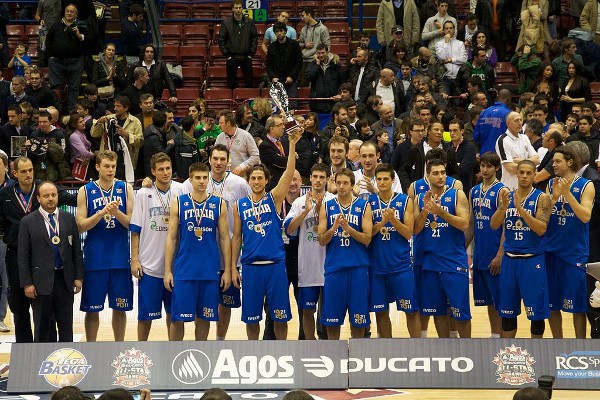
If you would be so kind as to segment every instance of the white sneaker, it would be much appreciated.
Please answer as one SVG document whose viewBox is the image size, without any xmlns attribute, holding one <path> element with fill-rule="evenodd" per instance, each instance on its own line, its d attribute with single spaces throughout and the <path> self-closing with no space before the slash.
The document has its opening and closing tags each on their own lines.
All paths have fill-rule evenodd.
<svg viewBox="0 0 600 400">
<path fill-rule="evenodd" d="M 10 328 L 2 321 L 0 321 L 0 332 L 10 332 Z"/>
</svg>

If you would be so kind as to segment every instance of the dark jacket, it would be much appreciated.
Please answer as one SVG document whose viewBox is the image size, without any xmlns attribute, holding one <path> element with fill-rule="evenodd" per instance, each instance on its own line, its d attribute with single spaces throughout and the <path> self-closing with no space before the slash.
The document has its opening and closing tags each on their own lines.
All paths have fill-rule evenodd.
<svg viewBox="0 0 600 400">
<path fill-rule="evenodd" d="M 155 64 L 150 67 L 150 78 L 147 84 L 144 88 L 146 93 L 152 94 L 156 100 L 162 99 L 162 94 L 164 87 L 168 88 L 171 97 L 176 97 L 177 95 L 175 87 L 170 77 L 169 72 L 165 63 L 161 61 L 155 60 Z M 144 66 L 142 61 L 139 61 L 129 68 L 128 80 L 130 84 L 133 83 L 133 72 L 136 67 Z M 131 108 L 129 111 L 132 112 Z"/>
<path fill-rule="evenodd" d="M 67 179 L 71 177 L 71 170 L 69 164 L 70 156 L 67 136 L 63 130 L 58 128 L 53 130 L 46 135 L 38 129 L 32 132 L 30 138 L 38 138 L 42 143 L 47 143 L 48 147 L 47 152 L 40 155 L 36 155 L 32 152 L 29 154 L 33 164 L 34 170 L 34 176 L 40 179 L 54 181 Z"/>
<path fill-rule="evenodd" d="M 403 85 L 399 83 L 395 78 L 391 85 L 393 90 L 395 106 L 394 107 L 394 116 L 397 118 L 406 111 L 405 106 L 406 106 L 405 95 Z M 379 79 L 376 79 L 372 84 L 367 93 L 367 98 L 373 95 L 377 94 L 377 87 L 379 83 Z"/>
<path fill-rule="evenodd" d="M 457 82 L 463 93 L 467 91 L 467 79 L 472 76 L 479 76 L 482 80 L 485 87 L 481 87 L 481 91 L 485 93 L 490 89 L 494 87 L 495 79 L 495 73 L 493 68 L 489 64 L 485 63 L 479 68 L 474 68 L 469 60 L 466 64 L 460 67 L 457 77 L 458 82 Z"/>
<path fill-rule="evenodd" d="M 174 150 L 175 160 L 175 170 L 178 178 L 183 179 L 189 179 L 189 167 L 194 163 L 200 161 L 197 145 L 195 140 L 184 133 L 181 129 L 177 129 L 177 133 L 175 135 L 175 146 Z"/>
<path fill-rule="evenodd" d="M 281 143 L 284 149 L 286 156 L 282 156 L 277 146 L 267 137 L 265 138 L 258 147 L 261 163 L 268 167 L 271 174 L 271 178 L 267 184 L 267 191 L 271 190 L 276 186 L 284 172 L 285 171 L 289 154 L 288 148 L 286 148 L 286 143 L 282 142 Z"/>
<path fill-rule="evenodd" d="M 402 138 L 402 131 L 401 126 L 402 122 L 403 121 L 398 118 L 394 118 L 393 124 L 394 128 L 393 141 L 393 146 L 395 147 Z M 381 119 L 371 125 L 371 129 L 375 135 L 379 130 L 384 130 L 386 129 L 382 127 L 383 122 Z"/>
<path fill-rule="evenodd" d="M 600 243 L 600 173 L 593 167 L 588 167 L 582 172 L 582 177 L 591 180 L 596 190 L 594 205 L 592 209 L 592 215 L 589 228 L 590 240 L 590 244 L 595 244 Z M 589 249 L 589 255 L 588 262 L 600 262 L 600 246 L 595 245 L 591 245 Z"/>
<path fill-rule="evenodd" d="M 600 131 L 591 130 L 590 135 L 586 136 L 583 135 L 578 131 L 567 138 L 566 141 L 568 143 L 574 141 L 579 141 L 585 143 L 588 147 L 590 151 L 590 165 L 595 168 L 595 162 L 599 157 L 600 135 Z"/>
<path fill-rule="evenodd" d="M 224 19 L 219 32 L 218 40 L 218 44 L 222 54 L 226 57 L 237 56 L 251 56 L 255 54 L 257 49 L 257 39 L 258 37 L 254 21 L 245 16 L 238 22 L 232 17 Z"/>
<path fill-rule="evenodd" d="M 329 143 L 335 132 L 336 126 L 333 119 L 329 121 L 321 132 L 321 154 L 323 162 L 330 165 L 329 148 Z M 349 124 L 345 125 L 348 130 L 348 135 L 346 138 L 350 141 L 359 137 L 354 127 Z"/>
<path fill-rule="evenodd" d="M 295 152 L 296 152 L 298 156 L 296 160 L 296 168 L 302 177 L 306 178 L 310 177 L 310 170 L 313 164 L 315 164 L 317 160 L 313 151 L 313 142 L 311 141 L 312 133 L 305 131 L 302 136 L 297 143 Z M 289 148 L 289 141 L 287 135 L 282 138 L 282 141 L 284 148 Z"/>
<path fill-rule="evenodd" d="M 4 188 L 0 190 L 0 230 L 4 235 L 3 240 L 12 251 L 17 249 L 19 229 L 21 220 L 26 214 L 20 206 L 15 193 L 15 188 L 18 181 L 10 180 Z M 59 187 L 58 194 L 58 206 L 67 205 L 75 207 L 77 204 L 77 192 L 70 193 L 64 189 Z M 37 190 L 41 181 L 35 180 L 35 191 L 32 195 L 31 211 L 36 211 L 39 207 L 39 203 L 37 199 Z"/>
<path fill-rule="evenodd" d="M 144 165 L 145 176 L 151 176 L 151 157 L 155 154 L 162 152 L 167 153 L 172 159 L 173 155 L 174 145 L 167 144 L 168 140 L 174 139 L 174 135 L 171 137 L 165 132 L 153 125 L 149 125 L 144 131 L 144 143 L 143 147 Z"/>
<path fill-rule="evenodd" d="M 309 64 L 305 74 L 311 85 L 310 94 L 310 98 L 328 98 L 337 95 L 338 89 L 343 80 L 342 74 L 343 74 L 342 68 L 337 55 L 330 53 L 330 59 L 326 69 L 314 61 Z M 329 113 L 335 101 L 312 101 L 308 103 L 311 111 L 319 113 Z"/>
<path fill-rule="evenodd" d="M 423 142 L 411 147 L 399 173 L 402 186 L 404 193 L 407 193 L 411 183 L 424 177 L 425 171 L 425 155 Z M 452 176 L 457 179 L 459 178 L 458 173 L 458 168 L 456 161 L 455 154 L 448 153 L 446 172 L 448 176 Z M 442 146 L 447 153 L 451 146 L 450 143 L 442 142 Z"/>
<path fill-rule="evenodd" d="M 372 86 L 373 81 L 377 80 L 379 77 L 379 69 L 371 64 L 367 64 L 365 67 L 360 84 L 359 91 L 359 101 L 361 104 L 365 104 L 367 100 L 369 91 Z M 346 74 L 347 76 L 346 81 L 350 83 L 355 87 L 356 87 L 360 73 L 361 68 L 358 64 L 354 64 L 349 66 Z"/>
<path fill-rule="evenodd" d="M 34 90 L 34 89 L 28 86 L 26 90 L 27 95 L 32 97 L 36 99 L 37 105 L 40 108 L 46 108 L 50 106 L 56 106 L 57 103 L 56 98 L 54 91 L 50 89 L 47 85 L 42 84 L 40 88 Z"/>
<path fill-rule="evenodd" d="M 11 136 L 25 136 L 28 138 L 30 137 L 32 130 L 29 126 L 26 125 L 22 127 L 18 134 L 16 128 L 8 123 L 5 123 L 0 129 L 0 149 L 4 151 L 8 155 L 9 159 L 13 160 L 17 157 L 11 157 Z"/>
<path fill-rule="evenodd" d="M 92 71 L 91 82 L 98 87 L 102 87 L 109 86 L 110 84 L 107 71 L 105 67 L 106 65 L 103 61 L 100 56 L 93 56 L 94 62 Z M 115 60 L 116 72 L 113 79 L 113 85 L 115 88 L 116 95 L 126 88 L 127 63 L 123 58 L 116 56 Z"/>
<path fill-rule="evenodd" d="M 269 45 L 266 61 L 266 68 L 268 79 L 278 78 L 280 82 L 284 83 L 287 77 L 291 77 L 294 81 L 298 81 L 298 75 L 302 65 L 302 53 L 299 45 L 297 41 L 292 39 L 286 38 L 286 40 L 283 44 L 276 40 Z"/>
<path fill-rule="evenodd" d="M 449 157 L 453 157 L 456 161 L 458 168 L 458 178 L 462 183 L 464 192 L 468 194 L 469 193 L 473 183 L 473 177 L 476 161 L 477 149 L 473 141 L 463 140 L 463 142 L 459 145 L 458 150 L 452 145 L 448 151 Z"/>
</svg>

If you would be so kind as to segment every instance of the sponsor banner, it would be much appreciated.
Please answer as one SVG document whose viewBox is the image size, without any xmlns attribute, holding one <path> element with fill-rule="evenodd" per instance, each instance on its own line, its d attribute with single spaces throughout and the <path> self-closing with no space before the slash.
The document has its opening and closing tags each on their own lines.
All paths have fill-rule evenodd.
<svg viewBox="0 0 600 400">
<path fill-rule="evenodd" d="M 190 342 L 123 342 L 15 344 L 12 348 L 8 393 L 35 393 L 49 392 L 66 385 L 76 385 L 83 390 L 96 391 L 119 387 L 130 389 L 150 388 L 154 390 L 195 390 L 216 387 L 244 390 L 311 388 L 316 389 L 347 389 L 349 377 L 338 368 L 348 355 L 347 342 L 270 341 L 266 342 L 230 341 Z"/>
<path fill-rule="evenodd" d="M 517 389 L 526 386 L 536 386 L 540 375 L 556 376 L 555 388 L 564 389 L 600 390 L 600 341 L 568 339 L 560 340 L 530 339 L 361 339 L 350 341 L 347 369 L 349 376 L 349 387 L 360 388 L 382 387 L 413 388 Z"/>
</svg>

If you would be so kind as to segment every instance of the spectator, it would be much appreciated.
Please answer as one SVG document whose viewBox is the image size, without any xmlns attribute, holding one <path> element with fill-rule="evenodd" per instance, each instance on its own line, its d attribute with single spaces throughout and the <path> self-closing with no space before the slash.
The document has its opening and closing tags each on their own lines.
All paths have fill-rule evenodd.
<svg viewBox="0 0 600 400">
<path fill-rule="evenodd" d="M 455 28 L 455 21 L 446 21 L 443 25 L 444 36 L 442 40 L 438 40 L 435 46 L 435 51 L 438 58 L 445 66 L 446 70 L 441 84 L 444 89 L 440 89 L 443 93 L 454 96 L 460 94 L 460 88 L 457 86 L 456 81 L 460 67 L 467 62 L 467 55 L 464 43 L 456 39 Z"/>
<path fill-rule="evenodd" d="M 258 149 L 252 135 L 246 131 L 236 126 L 235 115 L 230 111 L 224 110 L 219 113 L 219 126 L 222 132 L 217 137 L 215 144 L 223 144 L 230 150 L 230 168 L 233 173 L 239 176 L 245 176 L 246 171 L 255 165 L 260 163 L 260 157 Z"/>
<path fill-rule="evenodd" d="M 552 41 L 553 40 L 557 39 L 557 22 L 561 15 L 561 0 L 548 0 L 548 15 L 547 22 Z"/>
<path fill-rule="evenodd" d="M 429 77 L 425 76 L 421 76 L 418 80 L 418 94 L 424 96 L 427 107 L 431 109 L 440 106 L 446 106 L 447 102 L 442 95 L 438 93 L 433 91 L 432 83 Z"/>
<path fill-rule="evenodd" d="M 272 102 L 270 98 L 258 97 L 260 98 L 255 98 L 252 107 L 257 119 L 263 126 L 266 124 L 266 120 L 273 114 L 273 107 Z"/>
<path fill-rule="evenodd" d="M 279 82 L 283 84 L 289 97 L 289 98 L 298 98 L 298 77 L 302 64 L 302 52 L 299 45 L 295 40 L 287 38 L 286 34 L 287 30 L 285 23 L 281 22 L 276 22 L 273 27 L 275 32 L 276 40 L 269 45 L 266 61 L 266 66 L 267 76 L 270 82 Z M 296 109 L 298 105 L 297 100 L 290 100 L 289 105 L 290 109 Z"/>
<path fill-rule="evenodd" d="M 153 155 L 162 152 L 167 154 L 172 160 L 174 157 L 175 135 L 169 133 L 170 127 L 167 123 L 167 115 L 164 110 L 154 111 L 152 118 L 152 125 L 148 126 L 144 131 L 144 144 L 143 148 L 144 166 L 144 176 L 151 176 L 151 159 Z"/>
<path fill-rule="evenodd" d="M 362 120 L 358 120 L 354 126 L 357 132 L 358 138 L 360 140 L 363 142 L 371 140 L 372 142 L 374 138 L 374 133 L 371 129 L 370 125 L 366 119 L 360 119 Z"/>
<path fill-rule="evenodd" d="M 534 49 L 536 53 L 543 54 L 546 46 L 552 42 L 552 38 L 548 26 L 548 0 L 525 0 L 522 2 L 521 15 L 522 24 L 517 44 L 517 49 L 522 45 L 528 45 Z"/>
<path fill-rule="evenodd" d="M 395 33 L 402 33 L 401 38 L 409 52 L 412 53 L 412 48 L 419 42 L 420 30 L 420 19 L 418 9 L 414 0 L 406 0 L 402 2 L 395 2 L 392 0 L 382 0 L 379 6 L 376 23 L 377 37 L 378 42 L 385 54 L 386 47 L 395 37 Z M 399 26 L 400 32 L 397 31 Z M 390 58 L 386 57 L 386 60 Z"/>
<path fill-rule="evenodd" d="M 520 133 L 522 128 L 522 118 L 519 113 L 512 111 L 507 114 L 506 119 L 506 132 L 499 137 L 496 143 L 495 151 L 500 156 L 502 167 L 502 175 L 501 182 L 505 184 L 510 190 L 514 190 L 518 187 L 517 166 L 520 161 L 527 159 L 531 161 L 536 165 L 539 164 L 539 157 L 537 153 L 533 148 L 529 140 L 524 134 Z"/>
<path fill-rule="evenodd" d="M 50 85 L 52 89 L 59 94 L 65 83 L 68 87 L 66 106 L 66 110 L 74 110 L 79 92 L 84 63 L 83 59 L 84 47 L 83 41 L 87 32 L 84 24 L 81 24 L 77 19 L 78 12 L 76 7 L 71 4 L 66 7 L 63 19 L 55 23 L 49 28 L 46 39 L 46 47 L 49 58 L 48 64 L 50 72 Z"/>
<path fill-rule="evenodd" d="M 573 39 L 568 38 L 561 41 L 561 55 L 552 61 L 552 64 L 554 68 L 559 88 L 563 88 L 565 84 L 569 79 L 568 66 L 571 61 L 575 61 L 582 65 L 583 65 L 583 61 L 581 57 L 577 52 L 577 47 Z"/>
<path fill-rule="evenodd" d="M 379 109 L 383 103 L 380 95 L 372 95 L 367 98 L 367 101 L 364 108 L 364 112 L 362 117 L 366 119 L 369 123 L 370 126 L 379 120 Z"/>
<path fill-rule="evenodd" d="M 285 23 L 287 29 L 286 33 L 286 37 L 290 39 L 297 40 L 297 33 L 293 26 L 288 25 L 289 20 L 290 16 L 289 12 L 285 11 L 281 11 L 277 18 L 277 22 Z M 276 36 L 274 30 L 274 26 L 270 26 L 272 27 L 267 28 L 265 32 L 261 47 L 264 53 L 267 54 L 268 52 L 268 45 L 276 40 Z"/>
<path fill-rule="evenodd" d="M 446 72 L 444 66 L 431 52 L 427 47 L 421 47 L 418 51 L 418 56 L 411 60 L 416 76 L 426 76 L 431 79 L 431 84 L 434 90 L 438 87 L 438 85 L 442 80 Z"/>
<path fill-rule="evenodd" d="M 544 131 L 545 133 L 548 129 L 550 124 L 548 122 L 548 111 L 549 111 L 546 105 L 541 104 L 537 104 L 532 107 L 533 113 L 533 117 L 539 121 L 541 125 L 543 133 Z"/>
<path fill-rule="evenodd" d="M 392 110 L 391 106 L 383 104 L 380 108 L 379 112 L 380 118 L 378 121 L 371 125 L 371 131 L 376 132 L 383 130 L 388 133 L 388 137 L 390 149 L 393 149 L 398 143 L 402 141 L 401 132 L 402 132 L 401 127 L 402 122 L 399 118 L 395 118 Z"/>
<path fill-rule="evenodd" d="M 475 105 L 469 109 L 467 113 L 467 121 L 464 126 L 464 130 L 463 137 L 467 140 L 473 140 L 473 136 L 474 128 L 480 115 L 484 111 L 484 107 Z"/>
<path fill-rule="evenodd" d="M 6 108 L 5 102 L 7 98 L 11 95 L 11 82 L 4 79 L 2 70 L 0 67 L 0 111 L 3 112 Z"/>
<path fill-rule="evenodd" d="M 220 124 L 216 124 L 217 120 L 217 116 L 215 110 L 211 109 L 206 109 L 200 127 L 195 130 L 194 135 L 196 139 L 198 148 L 202 156 L 203 154 L 203 150 L 208 158 L 210 148 L 214 145 L 217 138 L 221 132 Z"/>
<path fill-rule="evenodd" d="M 415 118 L 411 118 L 406 121 L 406 126 L 408 130 L 407 138 L 396 146 L 393 152 L 391 162 L 394 169 L 398 174 L 400 169 L 408 155 L 410 148 L 422 142 L 425 135 L 426 131 L 420 119 Z"/>
<path fill-rule="evenodd" d="M 347 109 L 345 104 L 339 102 L 333 105 L 331 113 L 332 117 L 331 119 L 324 128 L 321 133 L 321 147 L 322 157 L 328 165 L 329 161 L 329 142 L 334 135 L 340 135 L 344 137 L 349 141 L 357 138 L 358 136 L 356 131 L 352 126 L 348 124 L 347 117 Z"/>
<path fill-rule="evenodd" d="M 395 45 L 391 50 L 391 52 L 387 58 L 387 60 L 384 65 L 384 68 L 388 68 L 392 70 L 394 74 L 394 76 L 401 77 L 401 64 L 404 62 L 409 62 L 410 58 L 407 52 L 406 45 L 402 42 Z"/>
<path fill-rule="evenodd" d="M 14 70 L 13 75 L 16 76 L 24 76 L 24 72 L 25 68 L 31 65 L 31 57 L 27 53 L 28 49 L 28 45 L 24 43 L 18 43 L 14 52 L 13 56 L 8 63 L 8 68 Z"/>
<path fill-rule="evenodd" d="M 195 129 L 199 128 L 200 127 L 202 118 L 199 107 L 197 104 L 193 103 L 188 107 L 188 116 L 190 116 L 193 120 Z"/>
<path fill-rule="evenodd" d="M 599 130 L 592 130 L 593 117 L 586 115 L 584 115 L 579 118 L 578 127 L 578 131 L 568 137 L 565 141 L 568 143 L 575 141 L 579 141 L 585 143 L 588 147 L 590 151 L 590 165 L 592 168 L 596 168 L 596 164 L 599 158 L 600 134 Z"/>
<path fill-rule="evenodd" d="M 316 162 L 320 162 L 321 146 L 321 142 L 319 126 L 319 119 L 318 114 L 313 112 L 309 112 L 306 116 L 304 126 L 304 132 L 303 136 L 308 138 L 311 144 L 313 158 Z"/>
<path fill-rule="evenodd" d="M 424 24 L 428 18 L 435 16 L 438 11 L 439 5 L 439 0 L 420 0 L 419 2 L 421 5 L 420 9 L 421 23 Z M 455 17 L 457 15 L 456 8 L 454 0 L 448 0 L 448 14 Z"/>
<path fill-rule="evenodd" d="M 22 154 L 15 154 L 12 152 L 11 139 L 14 136 L 24 136 L 28 138 L 31 136 L 32 129 L 22 121 L 22 116 L 23 112 L 20 106 L 16 105 L 13 105 L 8 108 L 7 114 L 8 118 L 6 119 L 9 121 L 0 128 L 0 150 L 4 151 L 13 161 Z"/>
<path fill-rule="evenodd" d="M 540 163 L 537 167 L 536 175 L 534 179 L 534 183 L 537 189 L 545 192 L 550 178 L 554 178 L 553 158 L 555 151 L 555 149 L 563 144 L 563 139 L 560 132 L 556 130 L 552 130 L 547 132 L 542 138 L 542 145 L 544 150 L 546 150 L 544 155 L 542 158 Z M 541 154 L 539 150 L 537 154 Z"/>
<path fill-rule="evenodd" d="M 33 164 L 35 176 L 42 180 L 54 181 L 67 179 L 72 175 L 66 157 L 67 151 L 67 137 L 63 130 L 52 125 L 50 113 L 47 111 L 40 113 L 38 120 L 38 129 L 31 133 L 30 140 L 29 154 Z M 36 138 L 36 144 L 32 139 Z"/>
<path fill-rule="evenodd" d="M 285 121 L 281 116 L 273 115 L 267 121 L 265 126 L 266 132 L 265 138 L 258 147 L 259 150 L 261 163 L 267 167 L 271 173 L 271 178 L 267 184 L 267 190 L 273 189 L 279 181 L 285 169 L 289 155 L 286 143 L 281 140 L 285 131 Z"/>
<path fill-rule="evenodd" d="M 130 81 L 130 83 L 135 81 L 135 69 L 138 67 L 144 67 L 148 73 L 148 80 L 144 88 L 145 92 L 153 95 L 155 99 L 161 99 L 164 87 L 168 89 L 170 95 L 169 102 L 173 103 L 177 103 L 177 96 L 175 88 L 166 65 L 164 62 L 158 60 L 156 50 L 153 44 L 146 44 L 143 48 L 139 56 L 139 61 L 130 68 L 130 73 L 133 78 Z M 133 103 L 132 104 L 138 104 L 139 102 Z"/>
<path fill-rule="evenodd" d="M 598 25 L 598 8 L 597 1 L 592 0 L 588 0 L 583 9 L 580 16 L 579 21 L 582 29 L 589 31 L 593 34 L 593 42 L 600 45 L 600 35 Z"/>
<path fill-rule="evenodd" d="M 347 82 L 345 82 L 341 84 L 340 83 L 337 95 L 333 96 L 333 100 L 336 101 L 341 101 L 343 102 L 353 100 L 352 96 L 354 92 L 354 88 L 352 84 Z"/>
<path fill-rule="evenodd" d="M 300 86 L 308 86 L 308 81 L 305 73 L 308 66 L 313 60 L 317 50 L 317 46 L 321 43 L 325 44 L 329 49 L 330 45 L 330 38 L 328 29 L 322 22 L 315 19 L 314 8 L 310 7 L 304 7 L 301 12 L 302 22 L 305 24 L 300 33 L 298 42 L 302 50 L 303 65 L 300 71 L 300 77 L 301 79 Z"/>
<path fill-rule="evenodd" d="M 250 133 L 254 137 L 263 137 L 265 133 L 265 128 L 259 121 L 255 119 L 252 108 L 248 102 L 243 102 L 238 108 L 236 114 L 236 120 L 237 124 L 241 129 L 245 130 Z"/>
<path fill-rule="evenodd" d="M 542 135 L 544 134 L 543 130 L 543 126 L 541 122 L 535 118 L 529 121 L 524 129 L 525 134 L 529 140 L 534 150 L 539 153 L 539 151 L 542 146 Z"/>
<path fill-rule="evenodd" d="M 83 90 L 84 98 L 91 101 L 93 108 L 91 111 L 93 118 L 99 118 L 105 115 L 107 111 L 106 105 L 98 100 L 98 92 L 97 87 L 93 84 L 87 84 Z"/>
<path fill-rule="evenodd" d="M 145 10 L 141 4 L 132 4 L 128 11 L 129 11 L 128 16 L 121 24 L 121 39 L 125 56 L 128 65 L 132 65 L 136 63 L 144 45 L 145 41 L 145 36 L 142 23 L 144 19 Z"/>
<path fill-rule="evenodd" d="M 472 60 L 466 62 L 464 68 L 460 67 L 461 81 L 466 82 L 464 75 L 468 75 L 470 77 L 480 77 L 481 83 L 477 88 L 485 93 L 490 89 L 494 88 L 495 78 L 495 71 L 486 61 L 487 57 L 485 49 L 481 47 L 475 48 Z M 462 90 L 465 87 L 461 87 Z"/>
<path fill-rule="evenodd" d="M 582 11 L 587 3 L 590 1 L 588 0 L 571 0 L 569 3 L 569 7 L 570 15 L 571 15 L 573 19 L 574 25 L 576 27 L 580 26 L 580 18 L 582 14 Z M 590 29 L 587 29 L 591 32 L 594 32 Z M 591 12 L 594 9 L 590 9 Z M 592 20 L 588 21 L 591 22 Z"/>
<path fill-rule="evenodd" d="M 455 118 L 449 122 L 449 132 L 450 134 L 452 147 L 448 150 L 449 156 L 447 157 L 455 159 L 458 166 L 458 175 L 463 187 L 463 191 L 466 193 L 470 193 L 473 181 L 474 170 L 477 162 L 476 158 L 477 152 L 477 148 L 473 142 L 464 138 L 464 126 L 463 122 Z"/>
<path fill-rule="evenodd" d="M 30 74 L 30 85 L 26 91 L 27 95 L 33 97 L 40 111 L 44 111 L 48 107 L 56 105 L 56 99 L 55 94 L 47 85 L 43 84 L 41 73 L 39 69 L 34 69 Z"/>
<path fill-rule="evenodd" d="M 495 48 L 489 44 L 488 34 L 484 31 L 477 31 L 473 36 L 473 40 L 470 46 L 465 45 L 468 50 L 468 58 L 472 59 L 473 55 L 472 52 L 478 48 L 483 48 L 486 52 L 486 57 L 485 61 L 494 69 L 498 61 L 498 56 Z"/>
<path fill-rule="evenodd" d="M 135 115 L 139 114 L 142 111 L 139 105 L 143 94 L 149 94 L 146 88 L 149 81 L 149 74 L 146 68 L 139 66 L 141 67 L 136 67 L 133 71 L 133 76 L 134 82 L 127 87 L 120 95 L 125 96 L 130 100 L 130 104 L 134 105 L 132 108 L 131 112 Z"/>
<path fill-rule="evenodd" d="M 379 155 L 378 163 L 380 164 L 384 163 L 387 164 L 391 163 L 392 153 L 392 149 L 389 144 L 389 136 L 387 132 L 382 129 L 375 134 L 375 138 L 377 147 L 377 152 Z"/>
<path fill-rule="evenodd" d="M 466 23 L 464 27 L 459 29 L 458 28 L 457 39 L 463 41 L 470 54 L 470 52 L 472 47 L 477 44 L 477 38 L 476 34 L 480 29 L 477 23 L 477 17 L 472 13 L 468 13 L 466 17 Z"/>
<path fill-rule="evenodd" d="M 502 89 L 499 92 L 497 101 L 491 106 L 484 110 L 481 114 L 474 128 L 473 139 L 478 146 L 479 150 L 479 154 L 483 154 L 488 151 L 495 151 L 496 141 L 506 130 L 506 117 L 511 110 L 507 107 L 512 103 L 512 93 L 507 89 Z"/>
<path fill-rule="evenodd" d="M 184 180 L 189 178 L 189 167 L 193 164 L 201 161 L 200 158 L 196 142 L 193 136 L 195 127 L 193 118 L 189 116 L 186 116 L 181 119 L 181 125 L 182 129 L 177 131 L 175 137 L 174 160 L 176 174 L 178 178 Z"/>
<path fill-rule="evenodd" d="M 107 101 L 120 93 L 126 86 L 126 80 L 127 66 L 125 62 L 121 57 L 116 55 L 116 45 L 112 43 L 107 43 L 104 48 L 103 52 L 94 57 L 95 61 L 91 78 L 91 82 L 97 86 L 102 100 Z"/>
<path fill-rule="evenodd" d="M 60 5 L 60 0 L 39 0 L 35 16 L 36 21 L 40 24 L 39 31 L 38 54 L 40 62 L 40 66 L 47 66 L 47 52 L 46 39 L 49 28 L 61 19 L 61 13 L 62 9 Z M 8 49 L 2 49 L 2 53 L 4 56 L 4 52 L 8 57 Z M 0 28 L 0 33 L 3 37 L 6 32 L 1 32 Z"/>
<path fill-rule="evenodd" d="M 456 28 L 456 19 L 448 14 L 448 0 L 439 0 L 437 3 L 437 14 L 428 18 L 425 23 L 422 33 L 423 41 L 428 41 L 428 47 L 437 57 L 436 50 L 436 46 L 438 42 L 442 41 L 447 34 L 444 30 L 444 26 L 447 21 L 451 21 Z M 456 30 L 454 30 L 452 34 L 452 38 L 456 38 Z"/>
<path fill-rule="evenodd" d="M 560 98 L 561 102 L 561 115 L 568 115 L 571 111 L 573 104 L 578 103 L 583 103 L 591 100 L 591 91 L 587 79 L 582 76 L 582 71 L 583 65 L 575 60 L 568 63 L 568 69 L 567 69 L 569 77 L 563 84 L 560 91 L 562 94 Z"/>
<path fill-rule="evenodd" d="M 553 110 L 556 103 L 559 97 L 559 88 L 555 73 L 555 69 L 551 63 L 544 61 L 538 69 L 538 76 L 532 87 L 532 90 L 535 95 L 544 94 L 549 97 L 549 109 Z"/>
<path fill-rule="evenodd" d="M 368 93 L 372 85 L 372 82 L 377 79 L 379 72 L 378 68 L 368 63 L 368 50 L 358 49 L 356 58 L 351 59 L 347 74 L 348 76 L 348 82 L 354 86 L 355 90 L 353 97 L 356 102 L 360 104 L 364 104 L 368 97 Z"/>
<path fill-rule="evenodd" d="M 565 122 L 565 134 L 567 137 L 574 133 L 578 130 L 578 127 L 579 115 L 578 115 L 574 113 L 569 113 Z"/>
<path fill-rule="evenodd" d="M 144 132 L 146 128 L 152 124 L 152 117 L 154 113 L 154 99 L 152 95 L 148 93 L 140 95 L 139 107 L 141 108 L 141 113 L 134 115 L 141 121 L 142 129 Z"/>
<path fill-rule="evenodd" d="M 338 92 L 342 79 L 342 68 L 340 64 L 338 56 L 328 51 L 328 46 L 321 42 L 317 47 L 316 53 L 313 61 L 311 61 L 306 70 L 306 77 L 311 86 L 310 95 L 311 98 L 333 98 Z M 329 113 L 335 101 L 315 101 L 311 100 L 309 104 L 310 110 L 317 113 Z"/>
<path fill-rule="evenodd" d="M 351 100 L 344 101 L 344 103 L 347 109 L 348 117 L 348 123 L 353 127 L 356 129 L 356 124 L 358 120 L 358 106 L 354 100 L 350 99 Z"/>
<path fill-rule="evenodd" d="M 133 115 L 129 112 L 130 106 L 129 98 L 125 96 L 117 96 L 114 102 L 114 114 L 105 115 L 94 122 L 92 128 L 91 133 L 92 137 L 101 137 L 100 150 L 111 150 L 118 154 L 117 165 L 115 175 L 117 179 L 124 180 L 128 182 L 134 182 L 134 169 L 137 164 L 140 150 L 143 144 L 143 134 L 140 121 Z"/>
<path fill-rule="evenodd" d="M 246 87 L 252 87 L 253 75 L 251 60 L 257 49 L 257 33 L 254 21 L 243 14 L 243 5 L 241 0 L 234 0 L 232 8 L 233 10 L 233 16 L 224 20 L 219 31 L 218 42 L 219 47 L 223 56 L 227 58 L 227 81 L 228 87 L 232 89 L 236 87 L 237 67 L 241 67 Z"/>
<path fill-rule="evenodd" d="M 380 96 L 384 105 L 388 105 L 391 109 L 394 116 L 399 117 L 405 110 L 405 96 L 403 86 L 398 83 L 392 70 L 384 67 L 379 73 L 379 78 L 372 83 L 372 86 L 366 96 L 376 95 Z"/>
<path fill-rule="evenodd" d="M 89 165 L 95 155 L 91 147 L 91 142 L 86 138 L 84 117 L 79 114 L 73 114 L 69 117 L 69 121 L 67 125 L 70 154 L 70 164 L 72 165 L 77 159 L 81 161 L 83 165 Z M 87 173 L 85 179 L 92 175 L 92 170 L 90 167 Z"/>
<path fill-rule="evenodd" d="M 9 96 L 5 100 L 5 108 L 2 112 L 3 116 L 6 117 L 6 112 L 7 108 L 13 105 L 18 105 L 24 102 L 29 102 L 32 106 L 37 108 L 38 106 L 37 100 L 33 96 L 26 94 L 25 89 L 25 81 L 24 77 L 20 76 L 16 76 L 12 78 L 12 88 L 13 94 Z"/>
</svg>

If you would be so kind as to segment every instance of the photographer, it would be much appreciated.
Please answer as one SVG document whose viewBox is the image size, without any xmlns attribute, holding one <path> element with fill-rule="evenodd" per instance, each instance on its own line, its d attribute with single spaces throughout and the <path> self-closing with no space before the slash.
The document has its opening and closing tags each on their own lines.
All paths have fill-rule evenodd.
<svg viewBox="0 0 600 400">
<path fill-rule="evenodd" d="M 321 150 L 324 163 L 328 164 L 330 163 L 329 154 L 329 142 L 334 135 L 339 135 L 344 137 L 349 141 L 359 138 L 356 131 L 348 122 L 347 106 L 342 101 L 334 104 L 331 111 L 332 117 L 323 130 L 321 134 Z"/>
<path fill-rule="evenodd" d="M 26 143 L 31 160 L 33 164 L 35 176 L 39 179 L 53 181 L 68 179 L 71 173 L 67 160 L 67 140 L 65 132 L 61 129 L 52 126 L 51 121 L 52 117 L 48 111 L 41 111 L 38 120 L 38 129 L 31 133 L 31 137 Z"/>
<path fill-rule="evenodd" d="M 76 105 L 84 63 L 83 59 L 85 34 L 88 30 L 85 24 L 77 20 L 78 11 L 75 5 L 70 4 L 65 9 L 64 19 L 55 23 L 50 27 L 46 39 L 46 46 L 49 58 L 48 63 L 50 74 L 50 86 L 56 93 L 59 99 L 61 89 L 65 84 L 68 85 L 67 106 L 67 110 L 73 110 Z"/>
<path fill-rule="evenodd" d="M 117 153 L 118 157 L 117 164 L 116 178 L 130 182 L 134 182 L 134 168 L 137 164 L 139 151 L 143 144 L 143 136 L 141 124 L 140 120 L 129 113 L 130 102 L 128 97 L 124 96 L 119 96 L 115 98 L 114 104 L 115 114 L 104 116 L 95 121 L 91 130 L 91 137 L 101 137 L 100 150 L 111 150 Z"/>
</svg>

